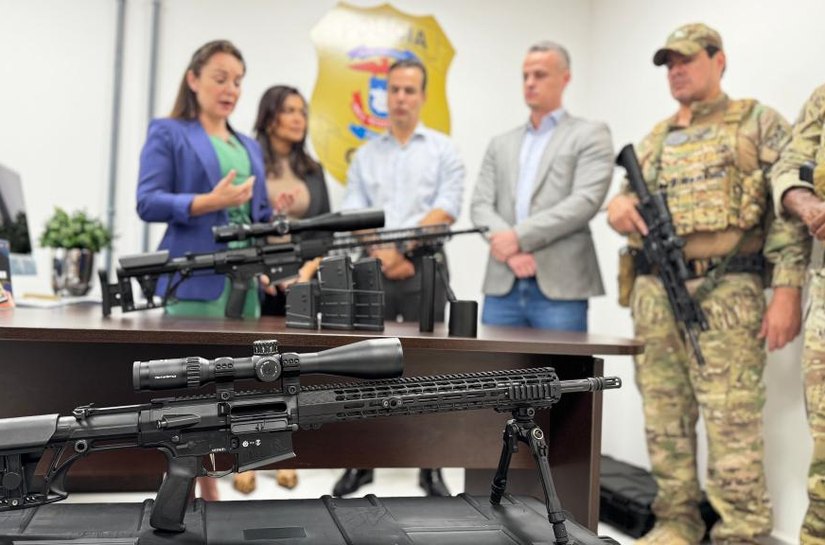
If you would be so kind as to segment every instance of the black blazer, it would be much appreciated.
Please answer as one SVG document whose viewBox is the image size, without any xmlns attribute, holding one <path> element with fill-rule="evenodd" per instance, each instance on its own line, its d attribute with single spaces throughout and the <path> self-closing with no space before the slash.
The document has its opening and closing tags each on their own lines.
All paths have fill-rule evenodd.
<svg viewBox="0 0 825 545">
<path fill-rule="evenodd" d="M 319 165 L 320 167 L 318 171 L 308 175 L 305 181 L 309 192 L 310 200 L 309 207 L 304 217 L 307 218 L 330 212 L 330 205 L 329 196 L 325 180 L 325 176 L 323 167 Z"/>
</svg>

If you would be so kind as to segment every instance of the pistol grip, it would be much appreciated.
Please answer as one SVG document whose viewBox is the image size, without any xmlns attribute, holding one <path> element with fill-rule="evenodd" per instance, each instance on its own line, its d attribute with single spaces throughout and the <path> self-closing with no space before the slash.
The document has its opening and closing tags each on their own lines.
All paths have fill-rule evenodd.
<svg viewBox="0 0 825 545">
<path fill-rule="evenodd" d="M 195 484 L 195 478 L 198 474 L 201 464 L 200 457 L 195 456 L 183 457 L 173 457 L 167 454 L 169 460 L 167 472 L 158 492 L 150 518 L 150 524 L 154 529 L 172 532 L 181 532 L 185 530 L 184 518 L 186 509 Z"/>
</svg>

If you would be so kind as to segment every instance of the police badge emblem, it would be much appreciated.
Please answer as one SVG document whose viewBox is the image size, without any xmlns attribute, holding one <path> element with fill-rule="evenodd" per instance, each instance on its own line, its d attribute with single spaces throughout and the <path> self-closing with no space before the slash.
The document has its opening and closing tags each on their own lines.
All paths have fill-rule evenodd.
<svg viewBox="0 0 825 545">
<path fill-rule="evenodd" d="M 419 59 L 428 70 L 427 99 L 421 111 L 421 121 L 429 127 L 450 134 L 450 118 L 446 95 L 446 75 L 454 54 L 454 49 L 434 17 L 406 14 L 386 4 L 372 8 L 361 8 L 340 3 L 322 18 L 312 31 L 311 36 L 318 54 L 318 74 L 310 102 L 310 137 L 317 156 L 331 175 L 343 184 L 352 154 L 364 143 L 387 129 L 387 72 L 394 61 L 405 59 Z"/>
</svg>

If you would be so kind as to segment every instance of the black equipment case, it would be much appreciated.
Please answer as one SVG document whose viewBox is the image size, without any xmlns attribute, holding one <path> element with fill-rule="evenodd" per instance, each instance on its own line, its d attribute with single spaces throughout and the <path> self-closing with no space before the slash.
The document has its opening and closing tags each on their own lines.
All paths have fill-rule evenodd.
<svg viewBox="0 0 825 545">
<path fill-rule="evenodd" d="M 461 494 L 455 497 L 392 498 L 380 499 L 372 495 L 356 499 L 340 499 L 327 496 L 313 500 L 289 500 L 210 502 L 196 501 L 189 507 L 185 517 L 186 531 L 179 534 L 153 532 L 148 523 L 153 501 L 148 499 L 142 504 L 55 504 L 0 513 L 0 545 L 154 545 L 162 543 L 196 545 L 505 545 L 544 545 L 554 542 L 545 504 L 531 497 L 504 496 L 499 506 L 491 505 L 488 497 L 478 497 Z M 571 545 L 603 545 L 617 543 L 609 538 L 600 538 L 569 520 L 566 524 Z"/>
<path fill-rule="evenodd" d="M 600 520 L 634 537 L 641 537 L 649 531 L 655 523 L 655 517 L 651 509 L 657 490 L 656 484 L 651 474 L 646 470 L 615 459 L 604 454 L 601 458 L 600 501 Z M 717 514 L 704 497 L 699 507 L 708 531 L 719 518 Z"/>
</svg>

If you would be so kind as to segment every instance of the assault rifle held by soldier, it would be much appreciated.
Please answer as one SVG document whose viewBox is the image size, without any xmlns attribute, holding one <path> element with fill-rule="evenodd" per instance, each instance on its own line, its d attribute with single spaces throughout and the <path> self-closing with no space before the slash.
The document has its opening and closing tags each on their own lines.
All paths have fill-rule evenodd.
<svg viewBox="0 0 825 545">
<path fill-rule="evenodd" d="M 709 326 L 701 306 L 691 297 L 685 282 L 691 277 L 683 254 L 684 240 L 676 234 L 671 215 L 664 194 L 660 192 L 652 194 L 649 190 L 641 172 L 641 168 L 632 145 L 626 145 L 617 156 L 617 164 L 625 169 L 630 187 L 640 199 L 637 208 L 648 229 L 648 233 L 643 239 L 643 250 L 646 258 L 660 279 L 666 292 L 676 322 L 680 324 L 687 340 L 690 344 L 699 365 L 704 365 L 704 360 L 697 338 L 697 330 L 706 331 Z"/>
<path fill-rule="evenodd" d="M 225 274 L 230 278 L 231 289 L 226 308 L 226 317 L 240 318 L 250 281 L 260 275 L 266 275 L 272 283 L 295 276 L 304 262 L 337 250 L 354 249 L 386 244 L 403 245 L 405 251 L 409 249 L 435 251 L 453 236 L 470 233 L 484 233 L 486 228 L 451 231 L 447 225 L 437 225 L 405 229 L 368 231 L 364 233 L 340 233 L 384 226 L 383 210 L 367 210 L 330 213 L 303 220 L 291 221 L 281 218 L 272 223 L 217 227 L 213 229 L 215 240 L 222 243 L 252 239 L 255 243 L 249 247 L 171 258 L 167 250 L 122 257 L 117 272 L 117 282 L 109 284 L 107 271 L 100 271 L 103 316 L 108 316 L 114 307 L 119 306 L 125 312 L 162 307 L 174 299 L 177 288 L 187 279 L 199 274 Z M 272 244 L 266 243 L 266 236 L 292 235 L 292 241 Z M 135 303 L 132 282 L 134 278 L 146 302 L 142 304 Z M 157 295 L 159 279 L 166 277 L 166 284 Z"/>
<path fill-rule="evenodd" d="M 168 458 L 168 470 L 158 492 L 150 520 L 152 528 L 169 532 L 184 532 L 183 519 L 197 475 L 221 476 L 230 472 L 250 470 L 293 457 L 292 433 L 300 429 L 316 429 L 323 424 L 385 416 L 409 415 L 488 408 L 514 415 L 506 424 L 500 465 L 493 482 L 491 501 L 498 504 L 506 488 L 510 458 L 519 441 L 529 445 L 538 467 L 551 523 L 559 544 L 568 543 L 562 509 L 551 478 L 544 435 L 533 419 L 536 410 L 549 408 L 567 393 L 596 391 L 621 387 L 618 377 L 591 378 L 561 381 L 552 368 L 541 368 L 375 380 L 332 385 L 300 386 L 301 374 L 324 373 L 369 379 L 401 376 L 404 358 L 398 338 L 366 340 L 316 353 L 279 353 L 277 341 L 255 341 L 252 357 L 207 359 L 195 357 L 134 362 L 133 383 L 135 390 L 195 389 L 214 382 L 215 393 L 156 399 L 147 404 L 105 408 L 88 405 L 76 408 L 71 416 L 48 415 L 0 419 L 0 511 L 43 505 L 67 498 L 65 479 L 71 464 L 92 452 L 135 447 L 160 449 Z M 231 454 L 231 467 L 224 471 L 204 468 L 203 459 L 219 453 Z M 235 380 L 252 379 L 276 386 L 271 390 L 235 391 Z"/>
</svg>

